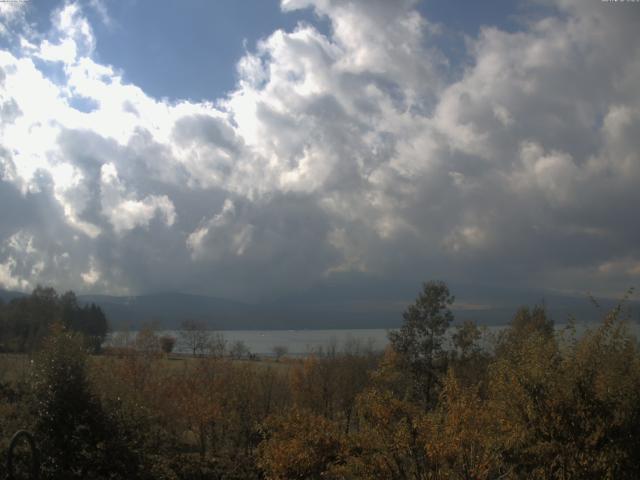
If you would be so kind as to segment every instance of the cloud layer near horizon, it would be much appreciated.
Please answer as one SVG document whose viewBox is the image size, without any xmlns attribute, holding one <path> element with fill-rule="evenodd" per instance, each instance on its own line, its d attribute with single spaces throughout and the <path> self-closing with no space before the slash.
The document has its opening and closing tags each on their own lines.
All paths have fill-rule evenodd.
<svg viewBox="0 0 640 480">
<path fill-rule="evenodd" d="M 452 75 L 451 60 L 437 48 L 440 28 L 419 14 L 412 0 L 282 0 L 283 11 L 311 7 L 332 26 L 327 36 L 310 24 L 271 34 L 238 61 L 238 87 L 226 97 L 203 103 L 153 99 L 137 86 L 124 83 L 120 72 L 95 60 L 96 39 L 81 6 L 71 2 L 54 13 L 52 32 L 23 30 L 15 48 L 0 51 L 0 287 L 29 290 L 38 282 L 81 291 L 119 294 L 174 290 L 243 298 L 295 292 L 333 277 L 357 274 L 393 284 L 401 279 L 445 278 L 452 281 L 609 292 L 620 291 L 640 280 L 640 228 L 636 206 L 640 204 L 640 94 L 640 48 L 637 43 L 639 6 L 576 0 L 548 0 L 544 16 L 524 21 L 517 32 L 485 27 L 477 38 L 467 38 L 468 62 L 460 75 Z M 19 9 L 0 11 L 13 24 L 22 20 Z"/>
</svg>

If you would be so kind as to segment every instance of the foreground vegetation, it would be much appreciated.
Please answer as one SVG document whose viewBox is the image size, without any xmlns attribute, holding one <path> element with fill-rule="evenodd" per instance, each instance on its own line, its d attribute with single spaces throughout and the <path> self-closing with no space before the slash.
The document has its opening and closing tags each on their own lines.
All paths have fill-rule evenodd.
<svg viewBox="0 0 640 480">
<path fill-rule="evenodd" d="M 381 356 L 355 343 L 343 352 L 319 352 L 303 360 L 283 359 L 277 362 L 238 362 L 222 356 L 204 356 L 186 361 L 170 361 L 160 351 L 149 349 L 113 356 L 88 356 L 88 345 L 82 334 L 56 322 L 32 358 L 5 356 L 0 371 L 0 452 L 5 455 L 9 433 L 25 427 L 34 432 L 42 454 L 42 477 L 48 479 L 455 479 L 636 479 L 640 473 L 640 356 L 637 342 L 626 329 L 622 307 L 603 315 L 602 325 L 577 338 L 571 327 L 558 332 L 542 307 L 519 309 L 509 327 L 488 343 L 476 326 L 469 322 L 452 327 L 451 296 L 445 284 L 428 282 L 415 303 L 405 311 L 403 328 L 390 336 L 391 345 Z M 449 328 L 454 328 L 452 345 L 443 341 Z M 19 362 L 21 374 L 4 363 Z"/>
</svg>

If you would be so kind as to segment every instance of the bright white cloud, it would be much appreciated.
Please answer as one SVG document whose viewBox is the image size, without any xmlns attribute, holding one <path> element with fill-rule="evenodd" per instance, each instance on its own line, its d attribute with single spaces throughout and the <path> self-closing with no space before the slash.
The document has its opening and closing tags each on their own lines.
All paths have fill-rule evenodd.
<svg viewBox="0 0 640 480">
<path fill-rule="evenodd" d="M 167 226 L 171 226 L 175 221 L 176 215 L 174 205 L 166 195 L 158 196 L 150 195 L 141 200 L 136 200 L 126 189 L 120 180 L 115 166 L 110 163 L 101 166 L 101 194 L 102 212 L 109 220 L 116 232 L 120 234 L 139 226 L 146 227 L 155 216 L 160 215 Z"/>
<path fill-rule="evenodd" d="M 28 2 L 0 2 L 0 38 L 8 39 L 12 33 L 12 27 L 17 24 L 24 22 L 24 17 L 25 11 L 28 6 Z"/>
<path fill-rule="evenodd" d="M 94 258 L 90 258 L 89 269 L 85 272 L 80 274 L 82 281 L 89 286 L 93 286 L 99 281 L 101 276 L 99 271 L 97 268 L 96 262 Z"/>
</svg>

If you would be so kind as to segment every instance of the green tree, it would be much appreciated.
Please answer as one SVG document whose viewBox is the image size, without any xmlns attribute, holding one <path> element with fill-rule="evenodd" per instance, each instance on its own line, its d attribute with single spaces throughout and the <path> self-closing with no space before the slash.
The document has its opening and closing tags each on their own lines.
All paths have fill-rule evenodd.
<svg viewBox="0 0 640 480">
<path fill-rule="evenodd" d="M 78 303 L 76 295 L 73 291 L 68 291 L 59 297 L 60 311 L 60 321 L 65 328 L 70 329 L 74 329 L 74 325 L 78 325 L 79 321 L 78 317 L 80 312 L 80 307 Z"/>
<path fill-rule="evenodd" d="M 473 321 L 468 320 L 456 326 L 456 330 L 452 337 L 453 346 L 458 350 L 458 354 L 460 358 L 465 359 L 480 350 L 478 343 L 482 335 L 481 331 Z"/>
<path fill-rule="evenodd" d="M 19 352 L 32 351 L 38 348 L 54 322 L 59 322 L 67 329 L 81 332 L 85 337 L 86 346 L 95 353 L 99 352 L 108 332 L 108 323 L 105 315 L 99 306 L 93 304 L 81 307 L 75 294 L 71 290 L 59 296 L 53 288 L 37 286 L 30 296 L 14 299 L 8 305 L 1 309 L 4 317 L 0 327 L 0 345 L 4 344 L 4 348 Z"/>
<path fill-rule="evenodd" d="M 455 373 L 456 379 L 467 386 L 479 384 L 486 380 L 486 375 L 487 365 L 490 359 L 488 352 L 482 348 L 480 341 L 483 335 L 483 331 L 472 321 L 467 320 L 461 324 L 455 326 L 455 332 L 451 337 L 452 343 L 455 350 L 450 357 L 451 361 L 450 367 Z"/>
<path fill-rule="evenodd" d="M 59 319 L 59 298 L 54 288 L 46 288 L 38 285 L 29 297 L 15 299 L 10 305 L 10 322 L 15 342 L 13 347 L 20 352 L 31 351 L 37 348 L 48 332 L 51 324 Z"/>
<path fill-rule="evenodd" d="M 101 404 L 91 391 L 86 372 L 86 356 L 84 342 L 79 334 L 66 331 L 61 324 L 54 324 L 51 335 L 45 340 L 43 347 L 36 360 L 33 384 L 34 390 L 35 431 L 42 457 L 43 478 L 60 479 L 85 478 L 130 478 L 137 468 L 137 459 L 122 442 L 123 436 L 102 409 Z"/>
<path fill-rule="evenodd" d="M 108 333 L 109 329 L 107 318 L 100 307 L 94 303 L 81 307 L 74 292 L 69 291 L 60 296 L 59 300 L 60 322 L 67 328 L 82 333 L 85 338 L 85 342 L 88 348 L 94 353 L 99 353 Z"/>
<path fill-rule="evenodd" d="M 87 344 L 94 353 L 99 353 L 109 330 L 108 321 L 102 309 L 97 305 L 93 303 L 83 308 L 83 313 L 84 321 L 82 326 L 77 329 L 86 336 Z"/>
<path fill-rule="evenodd" d="M 399 331 L 389 332 L 389 339 L 394 350 L 400 354 L 403 368 L 407 370 L 412 379 L 413 390 L 412 396 L 426 407 L 432 407 L 437 399 L 437 386 L 439 382 L 439 378 L 446 369 L 446 356 L 442 348 L 445 333 L 453 319 L 453 314 L 449 307 L 453 304 L 454 299 L 445 283 L 440 281 L 431 281 L 423 284 L 423 289 L 414 303 L 407 308 L 403 314 L 404 322 Z"/>
</svg>

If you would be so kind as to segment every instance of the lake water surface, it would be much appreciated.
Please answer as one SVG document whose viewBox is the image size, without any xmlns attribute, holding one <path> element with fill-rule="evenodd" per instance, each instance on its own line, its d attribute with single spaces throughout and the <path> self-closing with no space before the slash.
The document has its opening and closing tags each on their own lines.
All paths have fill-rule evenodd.
<svg viewBox="0 0 640 480">
<path fill-rule="evenodd" d="M 337 329 L 333 330 L 227 330 L 219 332 L 227 343 L 227 347 L 238 341 L 242 341 L 251 353 L 264 356 L 273 354 L 274 348 L 278 346 L 286 347 L 289 355 L 306 355 L 321 348 L 326 349 L 334 346 L 339 351 L 344 350 L 345 346 L 356 342 L 361 346 L 366 346 L 374 350 L 384 350 L 388 342 L 386 329 Z M 175 351 L 179 353 L 189 353 L 187 346 L 182 343 L 179 331 L 167 331 L 161 333 L 172 335 L 178 339 Z"/>
<path fill-rule="evenodd" d="M 325 329 L 323 330 L 225 330 L 216 332 L 222 335 L 228 347 L 238 341 L 242 341 L 251 353 L 262 356 L 273 355 L 274 348 L 278 346 L 286 347 L 289 355 L 303 356 L 316 351 L 333 347 L 342 352 L 347 345 L 356 343 L 361 347 L 368 348 L 377 351 L 382 351 L 387 346 L 389 329 Z M 161 331 L 159 335 L 172 335 L 178 340 L 174 351 L 178 353 L 190 353 L 189 348 L 181 340 L 180 331 Z M 485 332 L 485 342 L 490 342 L 490 338 L 501 330 L 505 326 L 487 326 Z M 576 323 L 576 332 L 579 337 L 586 329 L 598 327 L 598 323 Z M 629 325 L 630 331 L 640 338 L 640 325 L 632 321 Z M 564 324 L 557 324 L 556 327 L 559 331 L 567 326 Z M 112 340 L 123 332 L 115 332 L 110 336 Z M 455 332 L 455 328 L 449 328 L 449 335 Z M 135 332 L 131 332 L 131 339 L 135 338 Z"/>
</svg>

